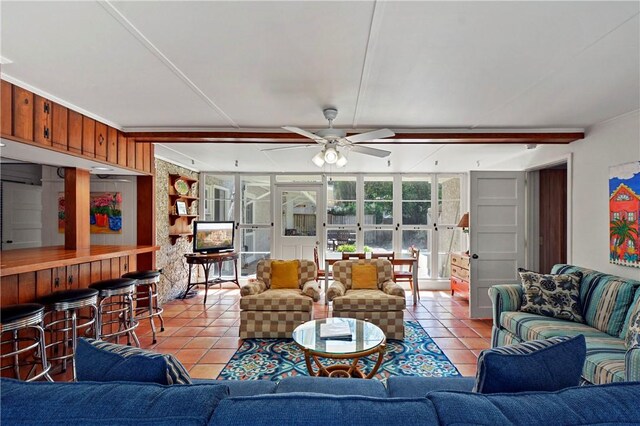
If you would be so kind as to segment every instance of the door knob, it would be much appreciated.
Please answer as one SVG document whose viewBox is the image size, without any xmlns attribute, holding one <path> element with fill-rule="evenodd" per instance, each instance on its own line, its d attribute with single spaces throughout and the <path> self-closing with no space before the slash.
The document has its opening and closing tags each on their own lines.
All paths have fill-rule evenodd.
<svg viewBox="0 0 640 426">
<path fill-rule="evenodd" d="M 474 259 L 478 259 L 479 256 L 477 254 L 473 254 L 472 257 Z"/>
</svg>

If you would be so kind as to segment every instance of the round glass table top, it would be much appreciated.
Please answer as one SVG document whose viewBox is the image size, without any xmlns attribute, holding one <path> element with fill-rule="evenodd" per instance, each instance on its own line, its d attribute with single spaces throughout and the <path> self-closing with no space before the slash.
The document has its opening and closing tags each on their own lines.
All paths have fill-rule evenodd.
<svg viewBox="0 0 640 426">
<path fill-rule="evenodd" d="M 297 344 L 314 352 L 330 354 L 347 354 L 363 352 L 370 350 L 378 346 L 385 341 L 385 336 L 382 330 L 374 324 L 365 321 L 349 318 L 326 318 L 307 322 L 297 327 L 293 332 L 292 337 Z M 347 325 L 350 331 L 351 339 L 334 339 L 321 337 L 321 328 L 323 328 L 323 324 L 340 325 Z"/>
</svg>

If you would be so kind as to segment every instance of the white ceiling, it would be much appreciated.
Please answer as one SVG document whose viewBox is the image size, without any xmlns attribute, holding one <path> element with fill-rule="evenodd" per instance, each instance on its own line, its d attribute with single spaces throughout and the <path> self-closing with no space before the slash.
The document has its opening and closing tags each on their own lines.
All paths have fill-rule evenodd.
<svg viewBox="0 0 640 426">
<path fill-rule="evenodd" d="M 2 1 L 1 55 L 13 61 L 2 69 L 3 77 L 49 94 L 123 129 L 277 129 L 286 124 L 315 130 L 325 126 L 321 108 L 334 105 L 339 111 L 335 126 L 356 131 L 388 126 L 393 129 L 513 129 L 584 128 L 640 108 L 640 2 L 331 2 L 22 2 Z M 205 163 L 197 169 L 234 170 L 228 164 L 239 157 L 255 171 L 275 170 L 307 171 L 311 164 L 304 149 L 265 154 L 257 146 L 172 144 L 168 147 Z M 393 150 L 392 163 L 413 170 L 428 162 L 434 149 L 442 160 L 465 157 L 461 162 L 474 164 L 485 155 L 512 155 L 525 147 L 453 146 L 381 146 L 376 147 Z M 348 167 L 361 171 L 385 161 L 352 154 Z M 159 146 L 156 151 L 166 158 L 181 155 Z"/>
</svg>

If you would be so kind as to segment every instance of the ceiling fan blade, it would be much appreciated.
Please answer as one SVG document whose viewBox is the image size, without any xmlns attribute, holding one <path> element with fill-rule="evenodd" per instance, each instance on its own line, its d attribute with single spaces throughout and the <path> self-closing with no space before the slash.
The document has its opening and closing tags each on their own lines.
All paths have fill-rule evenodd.
<svg viewBox="0 0 640 426">
<path fill-rule="evenodd" d="M 381 158 L 388 157 L 391 153 L 390 151 L 382 150 L 361 145 L 351 145 L 350 147 L 351 151 L 374 156 Z"/>
<path fill-rule="evenodd" d="M 289 126 L 285 126 L 281 128 L 289 131 L 306 137 L 315 140 L 316 142 L 323 143 L 325 140 L 319 136 L 316 135 L 310 132 L 296 127 Z"/>
<path fill-rule="evenodd" d="M 347 140 L 353 143 L 363 142 L 378 139 L 390 137 L 395 135 L 395 133 L 389 129 L 380 129 L 374 131 L 353 135 L 346 137 Z"/>
<path fill-rule="evenodd" d="M 261 152 L 284 150 L 302 148 L 317 147 L 317 145 L 315 144 L 306 144 L 304 145 L 295 145 L 280 147 L 271 148 L 261 149 Z"/>
</svg>

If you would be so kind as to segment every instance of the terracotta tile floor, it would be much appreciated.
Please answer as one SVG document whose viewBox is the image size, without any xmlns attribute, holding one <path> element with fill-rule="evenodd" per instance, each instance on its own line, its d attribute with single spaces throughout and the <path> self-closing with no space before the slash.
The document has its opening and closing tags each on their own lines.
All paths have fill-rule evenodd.
<svg viewBox="0 0 640 426">
<path fill-rule="evenodd" d="M 157 332 L 157 343 L 153 345 L 149 321 L 143 321 L 136 331 L 143 348 L 174 355 L 183 363 L 193 378 L 216 378 L 243 341 L 238 336 L 240 311 L 239 304 L 240 295 L 238 288 L 224 288 L 220 290 L 210 288 L 206 306 L 203 302 L 204 291 L 200 290 L 198 296 L 184 300 L 174 300 L 164 305 L 165 332 Z M 476 372 L 476 360 L 481 350 L 490 347 L 491 320 L 469 320 L 468 315 L 468 301 L 457 297 L 452 298 L 447 291 L 421 291 L 421 298 L 417 305 L 413 305 L 409 296 L 404 316 L 405 320 L 417 320 L 464 376 L 473 376 Z M 314 318 L 324 318 L 330 315 L 331 310 L 322 300 L 314 305 Z M 54 376 L 55 380 L 64 380 L 69 374 Z"/>
</svg>

